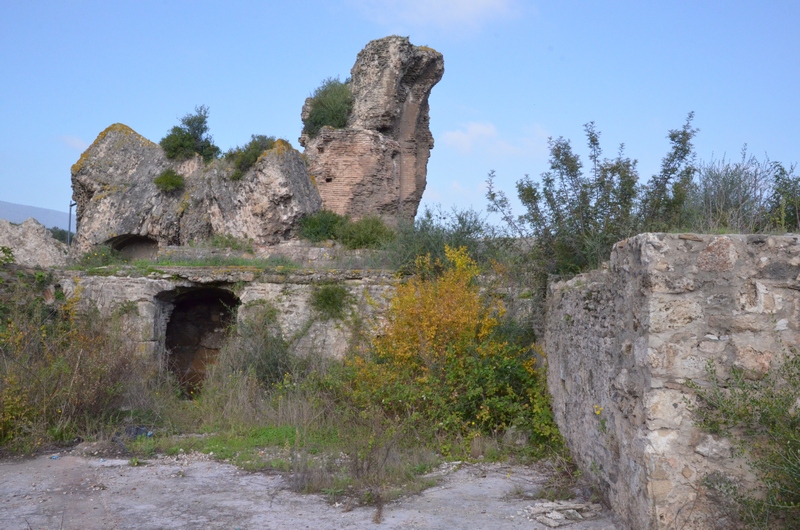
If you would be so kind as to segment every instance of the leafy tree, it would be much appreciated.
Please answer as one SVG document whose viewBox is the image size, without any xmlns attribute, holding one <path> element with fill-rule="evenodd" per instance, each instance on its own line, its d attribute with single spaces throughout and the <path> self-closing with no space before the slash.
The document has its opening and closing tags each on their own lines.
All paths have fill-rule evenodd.
<svg viewBox="0 0 800 530">
<path fill-rule="evenodd" d="M 689 223 L 685 215 L 685 208 L 697 169 L 695 164 L 696 156 L 692 141 L 699 130 L 691 127 L 691 123 L 694 118 L 694 112 L 690 112 L 682 128 L 670 130 L 668 135 L 671 145 L 671 150 L 663 159 L 660 173 L 652 177 L 645 188 L 642 200 L 642 211 L 640 215 L 643 222 L 643 229 L 649 231 L 666 231 L 683 227 Z"/>
<path fill-rule="evenodd" d="M 513 215 L 507 197 L 495 188 L 493 171 L 489 176 L 487 197 L 490 211 L 500 214 L 515 236 L 522 237 L 535 260 L 542 265 L 542 273 L 575 273 L 598 264 L 607 257 L 613 243 L 634 233 L 637 227 L 635 211 L 637 204 L 637 161 L 624 156 L 624 145 L 620 146 L 616 159 L 604 159 L 594 122 L 584 125 L 592 163 L 588 175 L 584 174 L 581 159 L 572 149 L 570 142 L 562 137 L 549 140 L 550 154 L 550 170 L 541 175 L 541 183 L 535 182 L 527 175 L 516 184 L 519 199 L 526 211 L 518 217 Z"/>
<path fill-rule="evenodd" d="M 68 241 L 68 235 L 70 239 L 74 237 L 74 232 L 69 232 L 61 228 L 54 226 L 49 229 L 54 239 L 66 244 Z"/>
<path fill-rule="evenodd" d="M 173 126 L 169 133 L 159 143 L 164 150 L 168 158 L 180 160 L 189 158 L 196 153 L 201 155 L 206 162 L 218 157 L 221 150 L 213 143 L 213 139 L 208 133 L 208 126 L 207 122 L 209 110 L 206 105 L 195 107 L 195 114 L 188 114 L 181 119 L 181 125 Z"/>
</svg>

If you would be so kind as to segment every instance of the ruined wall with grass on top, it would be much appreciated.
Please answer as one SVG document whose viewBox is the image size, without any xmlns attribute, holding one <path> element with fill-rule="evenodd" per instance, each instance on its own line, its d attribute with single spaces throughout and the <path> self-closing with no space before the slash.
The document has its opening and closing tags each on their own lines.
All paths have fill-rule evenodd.
<svg viewBox="0 0 800 530">
<path fill-rule="evenodd" d="M 716 528 L 733 522 L 703 481 L 710 476 L 722 476 L 746 487 L 754 484 L 755 476 L 729 439 L 708 434 L 695 425 L 691 408 L 696 399 L 690 381 L 702 387 L 710 385 L 709 360 L 721 381 L 729 377 L 733 367 L 741 369 L 747 378 L 758 379 L 793 352 L 800 336 L 800 236 L 659 234 L 642 234 L 615 244 L 608 267 L 549 285 L 545 344 L 548 361 L 548 380 L 556 420 L 580 468 L 598 484 L 609 503 L 631 529 Z"/>
<path fill-rule="evenodd" d="M 297 270 L 290 272 L 243 267 L 174 268 L 164 267 L 145 276 L 133 277 L 124 275 L 98 276 L 75 271 L 60 271 L 58 281 L 68 299 L 76 297 L 85 305 L 96 305 L 104 315 L 115 311 L 122 317 L 126 338 L 135 343 L 140 355 L 159 355 L 163 352 L 171 318 L 176 306 L 185 305 L 194 297 L 202 300 L 204 293 L 222 300 L 223 305 L 236 305 L 231 310 L 240 322 L 254 310 L 268 303 L 277 310 L 277 318 L 283 337 L 299 355 L 318 354 L 340 358 L 364 336 L 371 336 L 375 324 L 380 322 L 397 280 L 391 274 L 377 271 L 337 271 Z M 216 322 L 210 321 L 207 326 L 219 326 Z M 233 296 L 218 296 L 222 292 Z"/>
</svg>

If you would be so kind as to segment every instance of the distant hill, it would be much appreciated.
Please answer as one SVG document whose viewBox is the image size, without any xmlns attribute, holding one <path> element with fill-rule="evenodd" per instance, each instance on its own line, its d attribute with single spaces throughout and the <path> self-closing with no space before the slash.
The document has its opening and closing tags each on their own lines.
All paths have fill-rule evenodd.
<svg viewBox="0 0 800 530">
<path fill-rule="evenodd" d="M 46 227 L 51 228 L 55 226 L 66 230 L 68 227 L 68 213 L 55 210 L 0 201 L 0 218 L 5 219 L 13 223 L 21 223 L 31 216 Z M 74 211 L 73 209 L 72 230 L 75 231 L 75 224 Z"/>
</svg>

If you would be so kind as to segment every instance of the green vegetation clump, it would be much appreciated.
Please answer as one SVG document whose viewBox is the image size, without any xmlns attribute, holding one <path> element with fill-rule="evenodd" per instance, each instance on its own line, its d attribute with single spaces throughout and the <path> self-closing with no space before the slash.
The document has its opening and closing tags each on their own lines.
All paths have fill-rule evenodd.
<svg viewBox="0 0 800 530">
<path fill-rule="evenodd" d="M 329 78 L 324 80 L 321 85 L 312 93 L 308 117 L 304 121 L 304 127 L 303 132 L 311 137 L 316 137 L 322 127 L 327 126 L 334 128 L 345 128 L 353 107 L 353 96 L 351 91 L 349 78 L 343 82 L 336 78 Z"/>
<path fill-rule="evenodd" d="M 274 136 L 257 135 L 251 135 L 251 140 L 246 145 L 232 149 L 225 153 L 226 160 L 232 161 L 235 169 L 230 178 L 232 180 L 240 180 L 249 169 L 254 166 L 261 154 L 268 150 L 272 149 L 275 144 L 276 140 Z"/>
<path fill-rule="evenodd" d="M 368 216 L 353 222 L 349 217 L 340 215 L 326 210 L 321 210 L 300 220 L 299 227 L 300 236 L 315 243 L 326 240 L 337 240 L 349 249 L 379 248 L 393 240 L 395 235 L 394 231 L 386 225 L 384 221 L 378 216 Z"/>
<path fill-rule="evenodd" d="M 15 260 L 12 249 L 6 246 L 0 246 L 0 266 L 12 263 L 14 263 Z"/>
<path fill-rule="evenodd" d="M 325 320 L 338 319 L 342 319 L 345 315 L 350 295 L 346 287 L 340 284 L 324 284 L 314 288 L 311 297 L 311 307 Z"/>
<path fill-rule="evenodd" d="M 182 190 L 185 186 L 185 182 L 184 177 L 172 169 L 168 168 L 152 181 L 161 192 L 169 193 L 178 190 Z"/>
<path fill-rule="evenodd" d="M 375 249 L 379 248 L 393 240 L 394 236 L 394 231 L 386 225 L 384 221 L 378 216 L 368 215 L 356 221 L 349 221 L 339 225 L 336 236 L 343 245 L 349 249 L 360 249 L 364 248 Z"/>
<path fill-rule="evenodd" d="M 165 137 L 159 142 L 168 159 L 184 160 L 198 154 L 207 162 L 219 156 L 221 150 L 213 143 L 213 139 L 208 133 L 209 128 L 207 123 L 209 110 L 204 104 L 195 108 L 195 114 L 188 114 L 180 119 L 181 124 L 173 127 Z"/>
<path fill-rule="evenodd" d="M 91 268 L 108 266 L 122 262 L 119 252 L 106 245 L 98 245 L 91 250 L 83 254 L 78 261 L 78 266 L 82 268 Z"/>
<path fill-rule="evenodd" d="M 345 217 L 328 210 L 321 210 L 312 214 L 299 219 L 299 232 L 301 237 L 312 242 L 319 242 L 327 240 L 336 239 L 339 227 L 347 221 Z"/>
<path fill-rule="evenodd" d="M 54 226 L 49 229 L 54 239 L 63 243 L 68 243 L 68 237 L 70 241 L 74 238 L 74 232 L 69 232 L 61 228 Z"/>
<path fill-rule="evenodd" d="M 744 371 L 734 367 L 728 380 L 722 381 L 717 376 L 715 364 L 711 360 L 706 370 L 710 386 L 691 385 L 697 396 L 697 404 L 692 407 L 698 425 L 713 434 L 730 437 L 737 445 L 765 486 L 762 491 L 745 491 L 725 477 L 715 475 L 705 478 L 706 485 L 720 493 L 722 498 L 730 500 L 743 523 L 750 528 L 800 528 L 800 416 L 797 409 L 800 402 L 800 355 L 793 351 L 791 357 L 780 366 L 773 367 L 760 379 L 748 379 Z"/>
</svg>

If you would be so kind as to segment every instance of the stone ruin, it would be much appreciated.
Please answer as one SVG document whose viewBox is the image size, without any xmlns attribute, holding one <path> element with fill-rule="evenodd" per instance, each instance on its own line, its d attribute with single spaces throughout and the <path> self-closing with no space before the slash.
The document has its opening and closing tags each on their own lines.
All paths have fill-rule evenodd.
<svg viewBox="0 0 800 530">
<path fill-rule="evenodd" d="M 394 36 L 370 42 L 360 53 L 351 71 L 351 87 L 354 98 L 353 109 L 345 129 L 324 127 L 314 139 L 303 133 L 300 139 L 309 163 L 309 172 L 314 178 L 325 209 L 357 218 L 367 214 L 378 214 L 390 221 L 414 219 L 426 184 L 427 162 L 434 143 L 429 127 L 429 95 L 444 73 L 443 55 L 433 49 L 411 45 L 408 38 Z M 306 118 L 310 109 L 310 97 L 303 108 L 302 118 Z"/>
<path fill-rule="evenodd" d="M 202 241 L 217 234 L 252 240 L 256 245 L 272 245 L 294 237 L 299 218 L 325 208 L 357 218 L 370 214 L 381 215 L 392 224 L 399 219 L 413 220 L 425 186 L 427 162 L 434 141 L 429 129 L 428 95 L 443 73 L 443 56 L 431 49 L 411 45 L 407 38 L 389 37 L 371 42 L 359 54 L 352 72 L 353 110 L 346 129 L 336 130 L 325 126 L 316 138 L 301 137 L 306 153 L 302 155 L 283 140 L 277 141 L 240 180 L 232 180 L 233 164 L 221 158 L 205 164 L 199 155 L 184 161 L 169 160 L 161 147 L 122 124 L 114 124 L 103 131 L 72 167 L 73 200 L 77 203 L 77 231 L 72 249 L 75 256 L 103 243 L 131 257 L 153 257 L 164 247 Z M 184 176 L 185 188 L 171 192 L 161 191 L 152 181 L 168 168 Z"/>
<path fill-rule="evenodd" d="M 548 382 L 556 421 L 580 469 L 595 482 L 626 530 L 679 528 L 712 529 L 731 523 L 702 481 L 710 475 L 722 476 L 746 486 L 757 480 L 729 440 L 706 433 L 694 426 L 689 406 L 695 398 L 688 381 L 708 386 L 707 361 L 714 360 L 719 377 L 724 379 L 735 365 L 755 379 L 787 356 L 800 338 L 800 236 L 700 236 L 692 234 L 643 234 L 615 244 L 609 267 L 550 285 L 545 330 Z M 443 73 L 442 55 L 397 36 L 368 43 L 352 69 L 353 112 L 345 129 L 323 128 L 316 138 L 301 137 L 305 158 L 285 142 L 277 142 L 239 182 L 228 179 L 234 169 L 223 159 L 204 164 L 199 156 L 182 162 L 168 161 L 161 148 L 120 123 L 104 130 L 71 170 L 79 224 L 72 252 L 78 254 L 105 243 L 134 258 L 184 250 L 189 243 L 220 234 L 252 239 L 257 245 L 270 245 L 292 237 L 298 219 L 323 207 L 355 218 L 372 213 L 394 221 L 414 218 L 425 184 L 426 166 L 433 140 L 428 127 L 428 95 Z M 140 277 L 94 276 L 75 271 L 56 272 L 64 293 L 109 312 L 128 303 L 134 310 L 126 314 L 127 335 L 145 356 L 164 352 L 165 360 L 185 386 L 196 385 L 219 350 L 224 327 L 267 300 L 277 308 L 282 332 L 302 350 L 342 355 L 358 336 L 346 323 L 315 319 L 311 299 L 316 285 L 333 282 L 346 286 L 355 312 L 379 322 L 398 280 L 382 272 L 301 270 L 289 273 L 245 268 L 188 269 L 166 267 Z M 186 189 L 172 193 L 159 192 L 152 180 L 168 167 L 185 176 Z M 25 244 L 6 227 L 8 246 L 21 249 Z M 55 249 L 53 266 L 62 266 L 63 249 Z"/>
<path fill-rule="evenodd" d="M 746 487 L 756 485 L 753 473 L 729 439 L 708 434 L 694 425 L 689 407 L 696 397 L 688 382 L 709 386 L 708 362 L 713 360 L 720 381 L 730 376 L 732 366 L 743 369 L 747 378 L 761 378 L 774 362 L 780 364 L 800 341 L 800 236 L 659 234 L 643 234 L 615 244 L 609 267 L 552 284 L 548 295 L 545 346 L 548 362 L 548 382 L 555 418 L 580 469 L 598 484 L 606 500 L 630 530 L 734 528 L 724 505 L 720 505 L 703 482 L 706 477 L 719 475 Z"/>
</svg>

